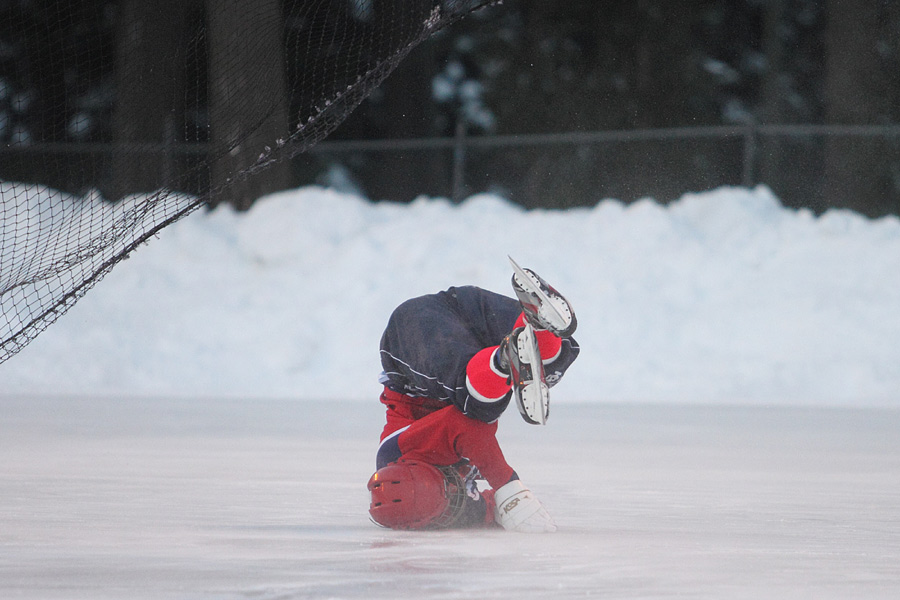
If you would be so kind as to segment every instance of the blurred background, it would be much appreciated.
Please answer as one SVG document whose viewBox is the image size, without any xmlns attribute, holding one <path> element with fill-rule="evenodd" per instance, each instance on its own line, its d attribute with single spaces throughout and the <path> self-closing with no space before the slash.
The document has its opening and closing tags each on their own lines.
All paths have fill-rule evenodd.
<svg viewBox="0 0 900 600">
<path fill-rule="evenodd" d="M 210 198 L 244 210 L 265 193 L 310 184 L 330 185 L 375 200 L 408 201 L 422 194 L 459 199 L 480 191 L 496 192 L 525 207 L 561 208 L 593 205 L 603 198 L 673 200 L 685 193 L 729 185 L 767 184 L 785 205 L 823 211 L 831 207 L 847 207 L 869 216 L 900 214 L 900 3 L 890 0 L 639 0 L 630 2 L 510 0 L 480 10 L 425 40 L 402 61 L 394 73 L 325 141 L 268 170 L 239 191 Z M 269 69 L 279 74 L 255 92 L 260 101 L 236 103 L 244 113 L 218 109 L 212 97 L 221 68 L 217 47 L 234 42 L 235 26 L 253 26 L 225 0 L 78 0 L 74 1 L 0 0 L 0 179 L 33 182 L 78 194 L 98 188 L 108 200 L 164 187 L 203 196 L 219 185 L 229 170 L 200 168 L 228 124 L 253 122 L 255 105 L 289 124 L 317 92 L 311 73 L 323 64 L 302 64 L 308 53 L 284 51 L 300 44 L 322 44 L 324 60 L 338 60 L 352 36 L 330 38 L 324 31 L 367 31 L 398 6 L 390 0 L 333 0 L 321 23 L 304 17 L 304 0 L 254 0 L 254 18 L 270 34 L 244 36 L 245 58 L 230 57 L 230 75 Z"/>
</svg>

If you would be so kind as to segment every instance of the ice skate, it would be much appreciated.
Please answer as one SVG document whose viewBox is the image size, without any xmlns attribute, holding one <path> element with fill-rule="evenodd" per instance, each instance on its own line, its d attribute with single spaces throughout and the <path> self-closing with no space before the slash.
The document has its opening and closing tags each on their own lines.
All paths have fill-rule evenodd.
<svg viewBox="0 0 900 600">
<path fill-rule="evenodd" d="M 546 382 L 543 365 L 533 327 L 529 322 L 523 327 L 517 328 L 503 340 L 497 352 L 499 369 L 510 374 L 512 392 L 521 415 L 527 423 L 545 425 L 549 414 L 549 387 Z"/>
<path fill-rule="evenodd" d="M 564 338 L 571 337 L 577 326 L 577 320 L 570 304 L 558 291 L 530 269 L 523 269 L 510 257 L 508 257 L 513 268 L 512 286 L 521 304 L 527 320 L 537 329 L 546 329 L 558 336 Z"/>
</svg>

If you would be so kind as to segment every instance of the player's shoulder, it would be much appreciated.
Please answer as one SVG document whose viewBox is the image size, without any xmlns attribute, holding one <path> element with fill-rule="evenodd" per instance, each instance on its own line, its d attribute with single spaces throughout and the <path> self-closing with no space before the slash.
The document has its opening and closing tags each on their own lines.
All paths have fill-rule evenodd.
<svg viewBox="0 0 900 600">
<path fill-rule="evenodd" d="M 452 286 L 441 293 L 453 298 L 458 302 L 471 303 L 482 303 L 517 304 L 516 300 L 510 297 L 473 285 Z"/>
<path fill-rule="evenodd" d="M 495 318 L 513 315 L 513 320 L 519 311 L 517 300 L 474 285 L 461 285 L 450 287 L 442 291 L 408 299 L 397 307 L 392 316 L 392 321 L 404 322 L 410 319 L 418 320 L 440 318 L 451 320 L 455 319 L 475 323 L 489 317 Z"/>
<path fill-rule="evenodd" d="M 451 288 L 448 293 L 454 292 L 453 301 L 456 311 L 466 320 L 478 327 L 483 327 L 490 331 L 490 337 L 497 337 L 493 334 L 507 334 L 520 312 L 520 305 L 516 299 L 475 286 L 462 286 L 455 288 Z"/>
</svg>

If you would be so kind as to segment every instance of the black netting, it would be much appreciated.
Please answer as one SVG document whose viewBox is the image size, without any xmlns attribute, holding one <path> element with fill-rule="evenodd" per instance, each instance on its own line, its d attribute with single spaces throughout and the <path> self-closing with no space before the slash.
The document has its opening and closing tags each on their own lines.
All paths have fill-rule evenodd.
<svg viewBox="0 0 900 600">
<path fill-rule="evenodd" d="M 10 358 L 71 306 L 110 269 L 155 233 L 201 206 L 226 202 L 245 209 L 259 196 L 289 186 L 289 158 L 303 152 L 331 133 L 416 45 L 441 28 L 493 0 L 117 0 L 62 0 L 50 2 L 0 0 L 0 312 L 0 363 Z"/>
</svg>

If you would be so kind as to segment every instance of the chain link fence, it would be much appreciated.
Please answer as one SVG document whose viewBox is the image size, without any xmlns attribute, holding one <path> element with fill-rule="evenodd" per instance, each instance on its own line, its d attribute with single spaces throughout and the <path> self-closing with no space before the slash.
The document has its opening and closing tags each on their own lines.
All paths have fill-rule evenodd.
<svg viewBox="0 0 900 600">
<path fill-rule="evenodd" d="M 496 192 L 527 208 L 567 208 L 593 205 L 606 197 L 629 201 L 649 196 L 666 203 L 686 193 L 723 186 L 769 185 L 787 207 L 806 207 L 818 213 L 832 207 L 851 208 L 872 217 L 900 213 L 900 125 L 759 125 L 661 128 L 656 129 L 505 135 L 469 135 L 461 125 L 453 137 L 364 140 L 327 140 L 291 160 L 294 185 L 318 184 L 344 186 L 375 200 L 407 201 L 421 195 L 445 197 L 458 201 L 477 192 Z M 112 155 L 123 152 L 160 156 L 159 187 L 168 189 L 178 180 L 189 194 L 203 194 L 209 186 L 205 171 L 195 168 L 209 153 L 207 143 L 168 143 L 154 144 L 74 143 L 45 143 L 0 148 L 0 179 L 38 184 L 80 195 L 101 185 L 96 174 L 110 173 Z M 185 180 L 184 173 L 196 174 Z"/>
</svg>

